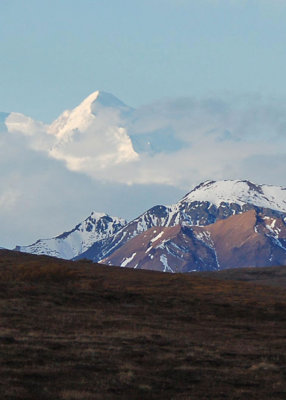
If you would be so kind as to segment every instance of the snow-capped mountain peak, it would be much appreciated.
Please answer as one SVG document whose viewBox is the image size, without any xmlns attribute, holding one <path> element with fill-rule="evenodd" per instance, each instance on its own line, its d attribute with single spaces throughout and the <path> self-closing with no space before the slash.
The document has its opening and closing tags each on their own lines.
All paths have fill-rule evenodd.
<svg viewBox="0 0 286 400">
<path fill-rule="evenodd" d="M 123 115 L 132 111 L 132 110 L 113 95 L 103 92 L 97 91 L 91 94 L 76 107 L 72 110 L 65 110 L 48 128 L 48 133 L 55 138 L 53 145 L 49 149 L 49 155 L 55 159 L 64 160 L 68 168 L 74 171 L 83 171 L 93 177 L 100 175 L 107 168 L 111 168 L 120 164 L 123 164 L 140 159 L 138 155 L 134 150 L 132 142 L 124 125 L 123 120 Z"/>
<path fill-rule="evenodd" d="M 65 259 L 70 259 L 80 254 L 88 249 L 93 244 L 101 242 L 111 236 L 124 226 L 126 223 L 125 219 L 110 216 L 104 213 L 92 212 L 90 216 L 80 223 L 73 229 L 58 236 L 46 239 L 41 239 L 29 246 L 17 246 L 16 250 L 29 253 L 38 254 L 44 254 Z"/>
<path fill-rule="evenodd" d="M 207 202 L 218 207 L 223 203 L 236 204 L 240 206 L 247 204 L 251 204 L 260 207 L 267 208 L 283 212 L 286 212 L 286 188 L 278 186 L 266 185 L 261 185 L 255 184 L 247 180 L 222 180 L 220 181 L 207 181 L 202 183 L 196 187 L 183 198 L 179 203 Z"/>
<path fill-rule="evenodd" d="M 90 217 L 89 218 L 99 219 L 103 217 L 108 216 L 108 214 L 94 211 L 90 214 Z M 113 218 L 118 218 L 116 217 L 110 217 Z"/>
<path fill-rule="evenodd" d="M 127 112 L 132 109 L 126 105 L 112 94 L 97 90 L 84 99 L 80 104 L 73 109 L 64 111 L 48 128 L 48 133 L 55 135 L 59 138 L 61 138 L 69 132 L 86 130 L 95 120 L 97 112 L 101 109 L 110 109 L 117 110 L 121 112 Z"/>
<path fill-rule="evenodd" d="M 99 95 L 99 91 L 96 91 L 91 94 L 85 99 L 77 106 L 73 109 L 64 111 L 49 127 L 48 132 L 55 135 L 59 138 L 62 138 L 66 133 L 71 132 L 75 130 L 85 130 L 91 124 L 95 117 L 92 113 L 91 107 L 93 103 Z"/>
<path fill-rule="evenodd" d="M 127 110 L 131 110 L 131 107 L 128 106 L 114 95 L 110 93 L 102 91 L 96 91 L 97 95 L 96 100 L 96 104 L 100 104 L 102 107 L 119 109 L 127 111 Z"/>
<path fill-rule="evenodd" d="M 120 229 L 126 224 L 126 220 L 122 219 L 122 218 L 110 216 L 106 213 L 92 212 L 90 216 L 85 220 L 81 223 L 76 226 L 72 232 L 81 231 L 84 242 L 85 249 L 90 247 L 96 241 L 104 239 L 110 236 L 116 232 Z M 60 236 L 66 235 L 65 233 Z"/>
<path fill-rule="evenodd" d="M 91 104 L 98 98 L 100 93 L 99 90 L 97 90 L 89 95 L 81 102 L 79 106 L 75 107 L 83 110 L 85 109 L 89 109 L 90 111 Z"/>
</svg>

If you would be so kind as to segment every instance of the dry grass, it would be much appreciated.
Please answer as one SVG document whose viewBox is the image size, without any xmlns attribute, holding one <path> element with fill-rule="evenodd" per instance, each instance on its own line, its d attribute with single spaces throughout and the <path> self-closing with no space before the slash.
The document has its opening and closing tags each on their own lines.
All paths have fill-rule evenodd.
<svg viewBox="0 0 286 400">
<path fill-rule="evenodd" d="M 197 275 L 175 275 L 106 267 L 83 262 L 72 263 L 45 257 L 37 257 L 0 251 L 0 399 L 7 400 L 140 399 L 193 399 L 267 400 L 286 398 L 286 294 L 284 290 L 253 285 L 248 283 L 208 279 Z"/>
<path fill-rule="evenodd" d="M 52 281 L 57 282 L 61 282 L 76 279 L 76 274 L 74 270 L 65 265 L 58 264 L 50 265 L 35 265 L 29 263 L 18 266 L 17 270 L 15 271 L 17 275 L 17 279 L 24 281 L 38 282 L 40 281 L 47 282 Z"/>
<path fill-rule="evenodd" d="M 94 394 L 89 392 L 83 391 L 70 390 L 66 390 L 60 393 L 60 398 L 63 400 L 94 400 Z"/>
<path fill-rule="evenodd" d="M 279 371 L 280 367 L 272 363 L 264 361 L 261 362 L 256 364 L 255 364 L 250 367 L 250 370 L 255 371 Z"/>
</svg>

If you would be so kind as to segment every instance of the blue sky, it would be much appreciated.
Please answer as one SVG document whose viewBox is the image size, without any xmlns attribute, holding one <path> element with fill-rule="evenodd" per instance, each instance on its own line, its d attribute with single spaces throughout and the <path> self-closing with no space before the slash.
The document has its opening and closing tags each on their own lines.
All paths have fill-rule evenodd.
<svg viewBox="0 0 286 400">
<path fill-rule="evenodd" d="M 16 244 L 28 244 L 40 237 L 53 236 L 71 228 L 95 210 L 131 219 L 155 204 L 170 204 L 177 201 L 196 184 L 208 179 L 249 179 L 255 182 L 286 186 L 286 91 L 285 82 L 286 60 L 286 0 L 76 0 L 0 0 L 0 223 L 0 246 L 12 247 Z M 80 132 L 78 143 L 71 130 L 70 136 L 74 141 L 61 148 L 61 154 L 51 155 L 49 127 L 14 114 L 10 120 L 10 129 L 6 130 L 7 121 L 5 112 L 18 112 L 49 124 L 67 109 L 72 109 L 96 89 L 112 93 L 127 104 L 136 108 L 131 121 L 127 123 L 111 110 L 98 114 L 93 129 Z M 144 149 L 148 138 L 153 139 L 154 151 L 148 154 L 137 154 L 136 159 L 116 164 L 116 158 L 123 150 L 118 136 L 123 140 L 127 154 L 130 149 L 129 136 Z M 18 132 L 13 123 L 20 118 L 24 124 Z M 107 164 L 111 157 L 115 164 Z"/>
<path fill-rule="evenodd" d="M 286 52 L 285 48 L 286 30 L 286 1 L 282 0 L 143 0 L 81 0 L 50 0 L 46 2 L 35 0 L 0 0 L 0 48 L 1 52 L 0 71 L 0 111 L 18 111 L 49 123 L 64 109 L 73 107 L 94 90 L 100 89 L 113 93 L 130 105 L 137 106 L 167 97 L 220 95 L 225 94 L 257 93 L 272 96 L 285 96 Z"/>
</svg>

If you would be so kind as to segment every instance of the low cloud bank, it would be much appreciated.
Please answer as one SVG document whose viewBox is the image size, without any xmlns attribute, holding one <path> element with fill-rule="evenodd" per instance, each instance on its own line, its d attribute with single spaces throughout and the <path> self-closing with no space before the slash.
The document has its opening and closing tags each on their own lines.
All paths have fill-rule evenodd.
<svg viewBox="0 0 286 400">
<path fill-rule="evenodd" d="M 87 216 L 91 210 L 106 211 L 128 218 L 152 205 L 151 201 L 166 202 L 177 200 L 181 194 L 188 191 L 196 184 L 207 179 L 248 179 L 261 183 L 286 185 L 286 101 L 279 99 L 266 99 L 259 96 L 242 96 L 238 98 L 227 97 L 222 99 L 213 98 L 197 99 L 191 98 L 169 99 L 136 109 L 126 108 L 123 113 L 115 106 L 103 105 L 90 114 L 88 105 L 82 120 L 77 109 L 78 122 L 73 121 L 72 130 L 68 125 L 67 112 L 57 119 L 57 129 L 16 113 L 11 113 L 1 125 L 0 144 L 1 189 L 0 200 L 0 216 L 2 221 L 0 235 L 0 246 L 11 245 L 12 241 L 24 244 L 22 238 L 31 239 L 39 234 L 46 235 L 56 234 Z M 128 204 L 128 195 L 137 206 Z"/>
</svg>

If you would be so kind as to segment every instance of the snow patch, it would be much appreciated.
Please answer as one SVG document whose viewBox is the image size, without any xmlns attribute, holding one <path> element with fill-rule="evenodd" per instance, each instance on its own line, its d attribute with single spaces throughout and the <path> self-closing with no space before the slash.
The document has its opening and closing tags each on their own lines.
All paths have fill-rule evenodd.
<svg viewBox="0 0 286 400">
<path fill-rule="evenodd" d="M 129 257 L 125 259 L 124 260 L 121 264 L 120 266 L 122 267 L 126 267 L 126 265 L 127 265 L 133 260 L 137 253 L 136 252 L 132 254 L 131 257 Z"/>
<path fill-rule="evenodd" d="M 167 256 L 163 254 L 163 255 L 160 256 L 160 260 L 164 267 L 163 273 L 164 272 L 170 272 L 174 273 L 174 272 L 170 266 L 168 264 Z"/>
<path fill-rule="evenodd" d="M 151 238 L 151 243 L 153 243 L 159 239 L 160 238 L 161 238 L 164 233 L 164 231 L 160 232 L 157 236 L 152 239 Z M 156 232 L 155 230 L 154 233 Z"/>
</svg>

